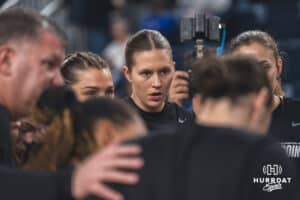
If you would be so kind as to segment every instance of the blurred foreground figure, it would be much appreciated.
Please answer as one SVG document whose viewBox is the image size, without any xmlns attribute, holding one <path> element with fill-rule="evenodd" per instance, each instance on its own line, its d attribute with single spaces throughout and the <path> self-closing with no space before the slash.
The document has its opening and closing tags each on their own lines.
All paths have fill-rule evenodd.
<svg viewBox="0 0 300 200">
<path fill-rule="evenodd" d="M 102 150 L 109 144 L 144 135 L 146 129 L 142 120 L 135 111 L 126 105 L 126 103 L 120 100 L 103 97 L 92 98 L 83 102 L 78 102 L 73 91 L 66 87 L 54 87 L 46 90 L 41 96 L 34 107 L 31 118 L 33 122 L 39 124 L 44 133 L 39 145 L 32 148 L 29 154 L 29 158 L 23 167 L 27 169 L 55 171 L 64 168 L 80 164 L 86 158 L 93 153 Z"/>
<path fill-rule="evenodd" d="M 11 120 L 18 120 L 19 118 L 27 115 L 36 100 L 44 90 L 50 86 L 63 85 L 63 79 L 60 72 L 60 67 L 64 58 L 65 42 L 64 36 L 57 26 L 44 17 L 34 12 L 20 9 L 14 9 L 0 12 L 0 83 L 1 87 L 0 94 L 0 185 L 1 188 L 0 193 L 1 198 L 14 200 L 21 199 L 47 199 L 51 200 L 76 198 L 74 199 L 80 199 L 90 193 L 102 197 L 110 199 L 122 199 L 121 195 L 105 186 L 103 181 L 129 184 L 133 184 L 137 182 L 138 178 L 135 174 L 120 171 L 120 168 L 136 169 L 142 166 L 142 160 L 133 156 L 140 152 L 140 148 L 136 146 L 127 146 L 123 147 L 116 145 L 110 147 L 102 152 L 91 156 L 80 165 L 73 170 L 55 173 L 25 172 L 13 168 L 14 164 L 10 128 L 10 124 Z"/>
</svg>

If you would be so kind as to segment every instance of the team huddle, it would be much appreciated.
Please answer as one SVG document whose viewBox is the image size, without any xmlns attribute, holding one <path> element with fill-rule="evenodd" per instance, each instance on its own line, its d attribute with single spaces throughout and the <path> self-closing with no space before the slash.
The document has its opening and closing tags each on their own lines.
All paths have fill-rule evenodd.
<svg viewBox="0 0 300 200">
<path fill-rule="evenodd" d="M 141 30 L 130 36 L 125 47 L 125 65 L 122 70 L 128 83 L 128 96 L 122 98 L 116 97 L 110 64 L 98 55 L 90 52 L 74 52 L 65 56 L 66 39 L 62 30 L 50 20 L 33 11 L 21 9 L 8 9 L 0 13 L 0 187 L 0 194 L 3 199 L 47 199 L 51 200 L 82 199 L 109 199 L 113 200 L 126 199 L 206 199 L 210 200 L 231 199 L 299 199 L 300 147 L 300 102 L 294 99 L 285 97 L 280 78 L 284 65 L 275 40 L 266 32 L 258 30 L 251 30 L 241 33 L 231 40 L 226 52 L 217 58 L 215 54 L 205 54 L 203 58 L 191 60 L 191 73 L 176 70 L 176 62 L 173 58 L 172 48 L 168 41 L 160 32 L 148 29 Z M 185 109 L 183 105 L 185 100 L 191 100 L 192 110 Z"/>
</svg>

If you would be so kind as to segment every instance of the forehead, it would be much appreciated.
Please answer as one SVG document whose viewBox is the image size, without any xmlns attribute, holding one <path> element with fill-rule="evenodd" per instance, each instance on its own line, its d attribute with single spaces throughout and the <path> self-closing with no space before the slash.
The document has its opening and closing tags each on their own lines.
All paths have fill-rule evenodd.
<svg viewBox="0 0 300 200">
<path fill-rule="evenodd" d="M 175 64 L 173 64 L 173 60 L 171 58 L 169 50 L 163 49 L 156 49 L 152 50 L 139 52 L 135 52 L 133 55 L 133 68 L 140 69 L 153 69 L 164 67 L 171 67 Z"/>
<path fill-rule="evenodd" d="M 262 45 L 257 43 L 255 43 L 248 45 L 244 45 L 240 47 L 236 50 L 235 49 L 235 54 L 239 54 L 248 55 L 254 58 L 259 61 L 265 61 L 274 62 L 275 60 L 274 54 L 272 50 Z"/>
<path fill-rule="evenodd" d="M 106 86 L 107 85 L 113 85 L 113 82 L 111 72 L 110 73 L 109 69 L 106 69 L 88 68 L 90 69 L 78 70 L 77 73 L 77 77 L 80 83 L 85 85 L 94 84 Z"/>
<path fill-rule="evenodd" d="M 57 61 L 58 62 L 62 62 L 64 58 L 65 54 L 65 48 L 62 40 L 54 33 L 47 31 L 41 31 L 38 38 L 35 40 L 27 40 L 23 41 L 21 45 L 25 48 L 27 49 L 27 53 L 30 53 L 37 58 L 41 57 L 44 58 L 53 59 Z"/>
</svg>

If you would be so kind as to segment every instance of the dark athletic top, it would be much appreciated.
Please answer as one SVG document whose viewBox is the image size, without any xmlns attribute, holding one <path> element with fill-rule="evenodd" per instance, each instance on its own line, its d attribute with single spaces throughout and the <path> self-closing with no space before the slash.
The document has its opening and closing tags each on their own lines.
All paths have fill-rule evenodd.
<svg viewBox="0 0 300 200">
<path fill-rule="evenodd" d="M 131 98 L 127 97 L 127 98 L 123 99 L 129 104 L 136 109 L 142 118 L 145 122 L 147 127 L 149 131 L 155 131 L 160 130 L 166 128 L 170 129 L 171 128 L 175 128 L 179 127 L 188 126 L 192 124 L 194 120 L 194 117 L 192 113 L 178 106 L 177 104 L 173 103 L 166 102 L 165 106 L 161 112 L 146 112 L 139 108 Z"/>
<path fill-rule="evenodd" d="M 269 134 L 280 142 L 283 148 L 286 150 L 287 154 L 295 163 L 300 176 L 300 101 L 294 99 L 288 98 L 282 98 L 279 105 L 273 113 L 272 123 L 271 124 Z"/>
<path fill-rule="evenodd" d="M 236 129 L 211 127 L 195 125 L 189 129 L 179 130 L 171 134 L 154 134 L 147 137 L 134 141 L 142 146 L 143 150 L 142 154 L 145 161 L 145 165 L 143 169 L 139 171 L 140 176 L 140 180 L 138 184 L 134 186 L 115 185 L 115 188 L 124 194 L 125 199 L 135 200 L 193 200 L 197 199 L 216 200 L 266 200 L 299 199 L 295 167 L 282 148 L 270 138 L 244 132 Z M 94 199 L 90 196 L 89 200 Z"/>
</svg>

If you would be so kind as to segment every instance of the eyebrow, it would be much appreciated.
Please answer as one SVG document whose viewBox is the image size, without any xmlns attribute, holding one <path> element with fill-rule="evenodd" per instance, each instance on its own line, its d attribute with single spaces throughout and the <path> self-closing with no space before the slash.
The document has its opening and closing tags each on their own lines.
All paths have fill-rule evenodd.
<svg viewBox="0 0 300 200">
<path fill-rule="evenodd" d="M 81 89 L 91 89 L 98 90 L 100 88 L 96 86 L 86 86 Z"/>
<path fill-rule="evenodd" d="M 106 89 L 114 89 L 116 87 L 112 86 L 110 86 Z"/>
<path fill-rule="evenodd" d="M 102 89 L 97 86 L 86 86 L 80 89 L 93 89 L 95 90 Z M 116 88 L 112 85 L 108 86 L 108 89 L 112 89 Z"/>
<path fill-rule="evenodd" d="M 164 66 L 159 70 L 166 70 L 166 69 L 170 70 L 171 69 L 169 68 L 173 66 Z"/>
<path fill-rule="evenodd" d="M 270 64 L 270 62 L 266 60 L 261 60 L 263 61 L 259 61 L 259 63 L 266 63 Z"/>
</svg>

